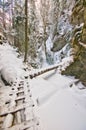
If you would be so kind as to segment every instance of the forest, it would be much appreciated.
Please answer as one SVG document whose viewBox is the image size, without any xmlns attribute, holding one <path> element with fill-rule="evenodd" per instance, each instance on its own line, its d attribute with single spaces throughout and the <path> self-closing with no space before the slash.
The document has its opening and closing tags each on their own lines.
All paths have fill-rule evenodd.
<svg viewBox="0 0 86 130">
<path fill-rule="evenodd" d="M 86 31 L 86 0 L 0 0 L 0 130 L 86 130 L 86 93 Z"/>
</svg>

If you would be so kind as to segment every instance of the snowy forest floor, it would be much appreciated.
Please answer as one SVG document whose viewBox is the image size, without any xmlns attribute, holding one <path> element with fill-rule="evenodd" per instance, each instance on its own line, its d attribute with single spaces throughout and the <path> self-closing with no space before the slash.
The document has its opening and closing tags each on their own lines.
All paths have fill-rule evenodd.
<svg viewBox="0 0 86 130">
<path fill-rule="evenodd" d="M 32 94 L 32 99 L 35 105 L 34 111 L 39 119 L 41 128 L 39 129 L 42 130 L 86 130 L 86 90 L 84 86 L 83 86 L 81 82 L 77 82 L 77 81 L 78 80 L 73 77 L 61 76 L 63 75 L 59 74 L 58 70 L 53 70 L 51 71 L 46 73 L 35 78 L 31 79 L 29 77 L 28 81 L 30 86 L 30 90 Z M 0 45 L 0 73 L 2 78 L 3 76 L 5 80 L 10 84 L 20 80 L 25 80 L 25 76 L 29 75 L 31 72 L 30 73 L 30 68 L 28 69 L 27 65 L 24 64 L 22 58 L 17 58 L 19 54 L 17 52 L 16 54 L 16 49 L 14 49 L 10 46 L 7 44 L 5 45 Z M 5 86 L 1 77 L 0 86 L 0 109 L 4 104 L 4 100 L 9 100 L 8 94 L 10 91 L 11 86 Z M 8 91 L 7 94 L 8 95 L 5 95 L 6 91 Z M 26 69 L 27 71 L 24 70 Z M 29 118 L 29 113 L 28 116 Z"/>
</svg>

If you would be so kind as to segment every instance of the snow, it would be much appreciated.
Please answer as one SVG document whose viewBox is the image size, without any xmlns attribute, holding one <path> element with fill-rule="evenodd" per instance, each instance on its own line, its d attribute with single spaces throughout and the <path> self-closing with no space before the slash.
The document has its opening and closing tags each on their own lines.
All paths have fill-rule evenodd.
<svg viewBox="0 0 86 130">
<path fill-rule="evenodd" d="M 39 118 L 41 127 L 42 130 L 86 130 L 86 92 L 85 85 L 84 87 L 80 81 L 78 84 L 78 79 L 76 79 L 73 77 L 62 76 L 62 75 L 58 73 L 60 71 L 56 70 L 52 70 L 52 71 L 46 73 L 33 79 L 29 79 L 30 92 L 32 93 L 32 98 L 35 104 L 35 108 L 34 110 L 36 114 Z M 23 62 L 22 58 L 18 58 L 18 54 L 14 48 L 7 44 L 2 44 L 4 45 L 0 45 L 0 69 L 1 73 L 8 82 L 15 82 L 16 78 L 23 78 L 23 77 L 25 73 L 22 69 L 26 66 L 23 63 Z M 70 56 L 64 58 L 61 63 L 58 63 L 59 68 L 64 69 L 71 63 L 69 62 L 73 62 L 73 58 Z M 9 124 L 6 125 L 10 125 L 12 118 L 10 114 L 8 118 L 9 120 Z M 9 99 L 8 93 L 6 94 L 8 95 L 4 95 L 5 97 L 8 101 L 12 99 Z M 3 87 L 3 88 L 0 89 L 1 92 L 5 90 L 6 91 L 7 89 Z M 29 75 L 30 73 L 31 72 L 27 71 L 26 75 Z M 10 91 L 9 86 L 8 88 L 8 92 L 11 92 Z M 39 70 L 35 70 L 35 72 L 41 71 Z M 26 89 L 25 87 L 25 91 L 26 93 Z M 27 113 L 29 113 L 30 114 L 28 110 Z M 3 104 L 3 103 L 4 102 L 0 103 Z M 13 106 L 13 101 L 12 104 Z"/>
<path fill-rule="evenodd" d="M 63 72 L 61 71 L 64 70 L 73 62 L 74 62 L 74 60 L 73 56 L 69 56 L 64 58 L 60 61 L 62 62 L 59 62 L 53 65 L 47 66 L 49 65 L 45 65 L 43 68 L 39 69 L 32 69 L 29 73 L 30 77 L 34 77 L 35 75 L 39 75 L 43 73 L 43 72 L 48 71 L 54 69 L 55 69 L 55 73 L 57 69 L 59 73 Z M 39 72 L 40 74 L 38 74 Z M 69 51 L 69 53 L 70 53 L 70 52 Z M 46 62 L 45 61 L 45 63 L 46 63 Z M 47 72 L 47 73 L 48 73 L 49 72 Z"/>
<path fill-rule="evenodd" d="M 15 49 L 8 44 L 6 43 L 2 44 L 4 45 L 0 45 L 0 70 L 1 74 L 8 83 L 15 82 L 18 77 L 22 78 L 22 73 L 24 73 L 22 68 L 24 67 L 23 64 L 22 59 L 21 58 L 17 58 L 19 54 L 15 51 L 17 51 L 17 49 Z"/>
<path fill-rule="evenodd" d="M 80 42 L 78 43 L 83 46 L 85 49 L 86 47 L 86 45 L 84 43 Z"/>
<path fill-rule="evenodd" d="M 84 26 L 84 23 L 79 24 L 81 25 L 76 25 L 76 28 L 80 28 Z"/>
<path fill-rule="evenodd" d="M 31 80 L 30 79 L 30 84 L 31 90 L 33 97 L 33 99 L 37 106 L 37 108 L 36 112 L 40 119 L 41 123 L 42 130 L 59 130 L 57 129 L 64 130 L 86 130 L 86 89 L 80 89 L 85 87 L 80 83 L 79 83 L 76 85 L 73 83 L 78 80 L 73 78 L 75 77 L 69 77 L 63 76 L 54 71 L 52 71 L 45 74 L 44 74 Z M 72 84 L 72 87 L 69 86 Z"/>
<path fill-rule="evenodd" d="M 49 36 L 46 42 L 46 45 L 47 51 L 51 51 L 51 49 L 53 46 L 52 40 L 51 40 L 50 36 Z"/>
<path fill-rule="evenodd" d="M 4 122 L 3 127 L 4 128 L 8 128 L 12 126 L 13 119 L 13 115 L 12 114 L 8 114 Z"/>
</svg>

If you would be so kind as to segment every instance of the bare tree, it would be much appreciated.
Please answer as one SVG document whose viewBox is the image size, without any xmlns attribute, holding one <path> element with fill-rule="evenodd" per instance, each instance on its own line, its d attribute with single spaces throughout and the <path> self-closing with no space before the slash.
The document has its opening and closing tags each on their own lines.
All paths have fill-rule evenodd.
<svg viewBox="0 0 86 130">
<path fill-rule="evenodd" d="M 3 0 L 3 27 L 6 31 L 5 20 L 5 11 L 4 7 L 5 1 Z"/>
<path fill-rule="evenodd" d="M 43 24 L 44 36 L 44 41 L 45 53 L 47 56 L 46 47 L 46 41 L 48 37 L 47 34 L 46 30 L 48 23 L 48 19 L 49 5 L 49 1 L 47 0 L 41 0 L 41 7 L 42 5 L 41 10 L 41 15 Z"/>
<path fill-rule="evenodd" d="M 28 47 L 28 0 L 25 0 L 25 52 L 24 61 L 25 63 L 27 59 Z"/>
</svg>

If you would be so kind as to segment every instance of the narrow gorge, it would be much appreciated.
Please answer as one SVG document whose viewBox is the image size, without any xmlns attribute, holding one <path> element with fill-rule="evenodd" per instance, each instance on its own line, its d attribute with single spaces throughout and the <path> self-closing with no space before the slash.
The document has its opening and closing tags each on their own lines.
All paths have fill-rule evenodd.
<svg viewBox="0 0 86 130">
<path fill-rule="evenodd" d="M 30 36 L 29 49 L 34 52 L 29 52 L 31 55 L 31 64 L 36 67 L 35 65 L 39 66 L 37 67 L 42 67 L 55 64 L 61 62 L 63 58 L 73 55 L 74 61 L 66 70 L 62 72 L 62 74 L 67 75 L 76 76 L 74 77 L 79 78 L 86 86 L 86 57 L 85 59 L 86 55 L 86 1 L 84 0 L 58 0 L 37 0 L 35 1 L 30 1 L 29 3 L 30 9 L 29 7 L 30 25 Z"/>
</svg>

